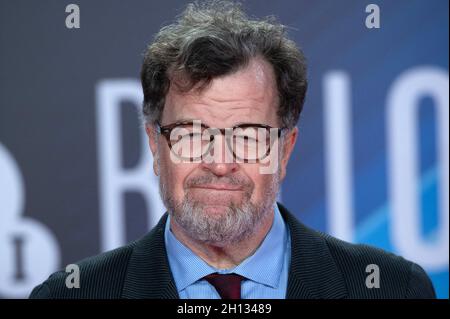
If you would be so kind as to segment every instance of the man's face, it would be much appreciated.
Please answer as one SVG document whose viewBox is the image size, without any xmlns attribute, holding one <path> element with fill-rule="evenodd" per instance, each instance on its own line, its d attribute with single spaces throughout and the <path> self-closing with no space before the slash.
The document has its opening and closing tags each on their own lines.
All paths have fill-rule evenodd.
<svg viewBox="0 0 450 319">
<path fill-rule="evenodd" d="M 188 235 L 197 240 L 218 245 L 224 245 L 244 240 L 258 229 L 264 218 L 269 216 L 279 188 L 279 181 L 284 178 L 286 165 L 296 139 L 297 129 L 290 131 L 281 141 L 284 145 L 279 145 L 282 152 L 278 169 L 272 174 L 260 174 L 260 163 L 230 163 L 225 161 L 225 154 L 222 160 L 206 163 L 174 163 L 171 158 L 168 144 L 164 137 L 155 133 L 154 127 L 146 126 L 150 144 L 155 159 L 154 168 L 156 174 L 160 176 L 160 189 L 163 200 L 173 219 Z M 211 85 L 201 91 L 181 92 L 172 84 L 166 97 L 166 102 L 160 122 L 162 126 L 185 120 L 201 120 L 202 123 L 214 128 L 225 128 L 244 123 L 256 123 L 268 125 L 272 127 L 280 127 L 280 121 L 277 115 L 278 101 L 276 82 L 271 65 L 261 59 L 253 59 L 247 67 L 233 74 L 212 80 Z M 215 136 L 222 148 L 222 155 L 226 152 L 226 145 L 223 135 Z"/>
</svg>

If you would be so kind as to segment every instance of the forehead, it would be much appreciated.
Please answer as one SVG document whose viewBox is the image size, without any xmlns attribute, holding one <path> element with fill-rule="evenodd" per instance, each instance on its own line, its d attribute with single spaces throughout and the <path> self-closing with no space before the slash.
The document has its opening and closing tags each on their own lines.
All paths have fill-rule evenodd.
<svg viewBox="0 0 450 319">
<path fill-rule="evenodd" d="M 213 79 L 208 87 L 200 91 L 192 90 L 188 92 L 181 92 L 172 84 L 166 97 L 166 102 L 162 118 L 162 123 L 166 124 L 182 120 L 199 119 L 209 126 L 220 127 L 226 127 L 241 123 L 261 123 L 276 126 L 278 122 L 276 112 L 278 108 L 278 94 L 275 76 L 272 66 L 264 60 L 255 58 L 251 60 L 247 66 L 232 74 Z"/>
</svg>

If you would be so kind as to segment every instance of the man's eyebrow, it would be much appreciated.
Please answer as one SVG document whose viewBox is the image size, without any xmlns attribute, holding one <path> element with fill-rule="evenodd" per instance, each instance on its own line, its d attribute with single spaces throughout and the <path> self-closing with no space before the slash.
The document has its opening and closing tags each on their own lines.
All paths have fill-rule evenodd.
<svg viewBox="0 0 450 319">
<path fill-rule="evenodd" d="M 201 121 L 201 124 L 203 124 L 208 127 L 213 128 L 215 127 L 209 125 L 202 120 L 197 118 L 193 118 L 187 117 L 189 118 L 180 118 L 173 121 L 173 123 L 182 122 L 191 122 L 199 120 Z M 246 121 L 248 122 L 238 122 L 231 125 L 233 126 L 229 126 L 226 128 L 230 128 L 243 125 L 253 124 L 260 125 L 258 124 L 268 125 L 264 123 L 250 122 Z"/>
<path fill-rule="evenodd" d="M 173 121 L 172 123 L 190 122 L 192 122 L 200 120 L 202 125 L 204 125 L 208 127 L 211 127 L 202 120 L 197 118 L 193 118 L 187 117 L 189 118 L 180 118 Z M 170 122 L 169 124 L 171 124 Z"/>
<path fill-rule="evenodd" d="M 179 118 L 181 119 L 176 119 L 171 123 L 184 122 L 194 122 L 192 121 L 197 120 L 199 119 L 189 118 Z"/>
<path fill-rule="evenodd" d="M 251 121 L 253 122 L 239 122 L 233 125 L 234 128 L 234 126 L 247 125 L 251 124 L 254 125 L 268 125 L 264 123 L 255 122 Z"/>
</svg>

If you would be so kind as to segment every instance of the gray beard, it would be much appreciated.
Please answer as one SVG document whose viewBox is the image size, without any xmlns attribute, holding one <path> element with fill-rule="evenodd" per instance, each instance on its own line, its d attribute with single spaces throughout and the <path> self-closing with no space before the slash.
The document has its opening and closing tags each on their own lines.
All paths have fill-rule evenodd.
<svg viewBox="0 0 450 319">
<path fill-rule="evenodd" d="M 220 247 L 223 247 L 239 243 L 247 239 L 259 229 L 263 222 L 269 215 L 277 193 L 279 184 L 277 175 L 267 189 L 262 201 L 258 206 L 250 201 L 251 194 L 246 193 L 246 196 L 241 205 L 238 206 L 233 203 L 222 213 L 211 216 L 204 212 L 204 206 L 199 202 L 194 200 L 190 197 L 188 192 L 181 202 L 176 202 L 160 178 L 160 192 L 163 202 L 168 210 L 171 217 L 183 230 L 190 238 L 196 241 Z"/>
</svg>

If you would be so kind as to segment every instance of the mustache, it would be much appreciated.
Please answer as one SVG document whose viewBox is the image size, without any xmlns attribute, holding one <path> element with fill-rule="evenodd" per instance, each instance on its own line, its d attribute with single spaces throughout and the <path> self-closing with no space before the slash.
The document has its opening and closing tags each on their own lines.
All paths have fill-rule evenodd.
<svg viewBox="0 0 450 319">
<path fill-rule="evenodd" d="M 231 176 L 218 177 L 214 175 L 204 175 L 200 176 L 197 176 L 187 179 L 185 184 L 185 188 L 193 187 L 206 184 L 224 184 L 243 187 L 245 190 L 249 191 L 253 189 L 253 182 L 249 179 L 241 176 L 237 176 L 229 175 Z"/>
</svg>

